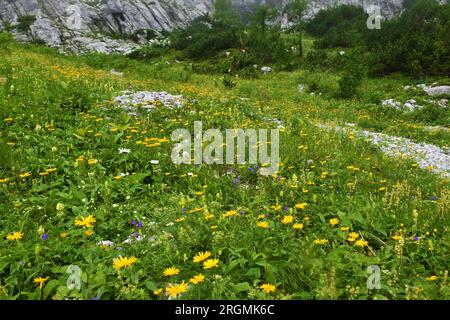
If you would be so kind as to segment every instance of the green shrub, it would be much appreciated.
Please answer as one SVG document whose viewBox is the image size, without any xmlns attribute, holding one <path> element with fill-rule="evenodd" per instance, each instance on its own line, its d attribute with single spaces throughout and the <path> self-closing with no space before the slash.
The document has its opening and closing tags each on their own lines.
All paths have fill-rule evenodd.
<svg viewBox="0 0 450 320">
<path fill-rule="evenodd" d="M 18 30 L 22 32 L 28 32 L 30 29 L 31 25 L 35 22 L 36 18 L 35 16 L 31 15 L 24 15 L 26 16 L 21 16 L 17 18 L 18 23 L 16 27 L 17 27 Z"/>
</svg>

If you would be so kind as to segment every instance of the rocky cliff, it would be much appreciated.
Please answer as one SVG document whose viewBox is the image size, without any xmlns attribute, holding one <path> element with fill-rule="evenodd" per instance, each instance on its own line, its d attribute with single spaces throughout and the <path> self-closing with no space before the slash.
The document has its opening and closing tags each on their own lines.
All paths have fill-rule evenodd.
<svg viewBox="0 0 450 320">
<path fill-rule="evenodd" d="M 17 39 L 23 41 L 34 40 L 44 42 L 51 46 L 63 49 L 90 50 L 105 52 L 127 52 L 138 46 L 137 42 L 145 42 L 146 38 L 138 32 L 145 30 L 153 30 L 157 31 L 168 30 L 184 25 L 194 18 L 204 13 L 213 12 L 213 0 L 76 0 L 0 0 L 0 28 L 12 28 Z M 401 11 L 404 0 L 311 0 L 307 16 L 312 16 L 322 8 L 342 3 L 360 5 L 369 11 L 375 6 L 380 7 L 383 15 L 389 17 Z M 270 3 L 282 6 L 290 0 L 231 0 L 235 6 L 242 7 L 257 4 Z M 116 36 L 126 34 L 135 36 L 135 41 L 126 41 Z"/>
</svg>

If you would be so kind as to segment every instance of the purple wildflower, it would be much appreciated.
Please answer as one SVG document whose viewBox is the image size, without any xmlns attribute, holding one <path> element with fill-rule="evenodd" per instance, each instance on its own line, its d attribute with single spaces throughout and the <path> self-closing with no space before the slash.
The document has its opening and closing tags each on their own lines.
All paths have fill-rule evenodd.
<svg viewBox="0 0 450 320">
<path fill-rule="evenodd" d="M 45 241 L 48 237 L 48 235 L 49 234 L 45 233 L 41 235 L 41 239 Z"/>
</svg>

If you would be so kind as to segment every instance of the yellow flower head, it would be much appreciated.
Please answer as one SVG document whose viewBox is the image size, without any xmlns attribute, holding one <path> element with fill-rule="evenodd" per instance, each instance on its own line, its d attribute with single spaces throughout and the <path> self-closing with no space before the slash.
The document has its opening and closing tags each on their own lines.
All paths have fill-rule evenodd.
<svg viewBox="0 0 450 320">
<path fill-rule="evenodd" d="M 263 289 L 261 290 L 268 294 L 272 292 L 275 292 L 276 288 L 277 287 L 271 284 L 265 283 L 260 286 L 260 289 Z"/>
<path fill-rule="evenodd" d="M 189 282 L 193 284 L 197 284 L 203 282 L 205 278 L 206 277 L 202 274 L 197 274 L 199 275 L 196 275 L 189 280 Z"/>
<path fill-rule="evenodd" d="M 402 238 L 403 237 L 399 235 L 395 235 L 391 237 L 393 238 L 391 239 L 397 240 L 395 241 L 400 241 Z"/>
<path fill-rule="evenodd" d="M 223 213 L 223 218 L 227 218 L 228 217 L 237 215 L 237 210 L 231 210 L 227 211 L 224 215 Z"/>
<path fill-rule="evenodd" d="M 438 277 L 434 275 L 431 276 L 426 278 L 427 281 L 434 281 L 438 279 Z"/>
<path fill-rule="evenodd" d="M 219 259 L 207 259 L 209 260 L 204 261 L 203 266 L 204 269 L 210 269 L 216 267 L 218 267 L 219 263 Z"/>
<path fill-rule="evenodd" d="M 259 221 L 258 223 L 257 221 L 257 226 L 261 228 L 264 228 L 265 229 L 269 227 L 269 225 L 267 221 Z"/>
<path fill-rule="evenodd" d="M 304 225 L 303 223 L 295 223 L 293 226 L 294 229 L 303 229 Z"/>
<path fill-rule="evenodd" d="M 355 242 L 359 237 L 359 234 L 355 232 L 351 232 L 348 236 L 347 241 L 351 242 Z"/>
<path fill-rule="evenodd" d="M 158 288 L 160 289 L 157 289 L 153 291 L 153 295 L 157 296 L 161 294 L 163 292 L 163 288 Z"/>
<path fill-rule="evenodd" d="M 295 208 L 303 210 L 307 207 L 308 204 L 306 203 L 299 203 L 295 205 Z"/>
<path fill-rule="evenodd" d="M 166 268 L 163 273 L 164 276 L 171 276 L 178 275 L 180 271 L 178 268 L 174 267 L 169 267 L 171 268 Z"/>
<path fill-rule="evenodd" d="M 167 288 L 166 287 L 166 292 L 170 299 L 171 298 L 176 298 L 187 291 L 188 290 L 188 286 L 184 281 L 180 284 L 169 284 Z"/>
<path fill-rule="evenodd" d="M 130 257 L 131 258 L 125 257 L 120 256 L 114 259 L 113 260 L 113 267 L 117 270 L 121 269 L 122 268 L 126 268 L 134 264 L 137 260 L 138 259 L 134 256 Z"/>
<path fill-rule="evenodd" d="M 31 176 L 32 174 L 28 172 L 20 174 L 19 173 L 19 177 L 22 178 L 26 178 Z"/>
<path fill-rule="evenodd" d="M 363 247 L 368 246 L 368 242 L 364 240 L 357 240 L 355 243 L 356 247 L 357 246 Z"/>
<path fill-rule="evenodd" d="M 348 231 L 349 229 L 349 227 L 342 226 L 341 228 L 340 226 L 340 230 L 343 231 Z"/>
<path fill-rule="evenodd" d="M 97 159 L 89 159 L 88 162 L 88 164 L 92 166 L 96 164 L 98 161 Z"/>
<path fill-rule="evenodd" d="M 334 226 L 338 224 L 339 224 L 339 219 L 337 218 L 333 218 L 329 220 L 329 223 Z"/>
<path fill-rule="evenodd" d="M 288 216 L 284 216 L 282 220 L 282 223 L 285 224 L 289 224 L 293 222 L 294 221 L 294 217 L 291 215 L 286 215 Z"/>
<path fill-rule="evenodd" d="M 19 231 L 20 232 L 15 232 L 8 234 L 6 238 L 8 238 L 6 239 L 12 241 L 16 240 L 17 241 L 23 238 L 23 233 Z"/>
<path fill-rule="evenodd" d="M 313 241 L 315 242 L 313 243 L 320 245 L 324 245 L 329 243 L 329 240 L 325 239 L 317 239 Z"/>
<path fill-rule="evenodd" d="M 80 218 L 75 220 L 75 225 L 78 226 L 84 226 L 89 228 L 93 227 L 93 225 L 96 221 L 95 217 L 92 215 L 88 215 L 90 216 Z"/>
<path fill-rule="evenodd" d="M 280 211 L 281 209 L 281 205 L 272 205 L 271 208 L 275 211 Z"/>
<path fill-rule="evenodd" d="M 194 264 L 195 263 L 198 263 L 203 261 L 207 259 L 211 256 L 211 252 L 207 251 L 203 252 L 200 252 L 195 255 L 193 259 Z"/>
<path fill-rule="evenodd" d="M 40 277 L 36 277 L 38 278 L 34 278 L 33 282 L 39 284 L 39 288 L 41 288 L 42 289 L 46 281 L 48 281 L 49 277 L 44 278 Z"/>
</svg>

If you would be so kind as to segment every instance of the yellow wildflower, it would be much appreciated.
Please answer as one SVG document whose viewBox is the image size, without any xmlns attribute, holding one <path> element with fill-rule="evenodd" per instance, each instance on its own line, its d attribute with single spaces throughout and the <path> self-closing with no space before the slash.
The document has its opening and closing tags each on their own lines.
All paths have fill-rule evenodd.
<svg viewBox="0 0 450 320">
<path fill-rule="evenodd" d="M 113 267 L 117 270 L 121 269 L 122 268 L 127 268 L 132 265 L 137 261 L 137 258 L 135 256 L 129 257 L 131 258 L 125 257 L 120 256 L 114 259 L 113 260 Z"/>
<path fill-rule="evenodd" d="M 189 280 L 190 283 L 194 284 L 198 284 L 204 281 L 205 277 L 203 274 L 199 274 L 197 275 L 196 275 Z"/>
<path fill-rule="evenodd" d="M 263 289 L 261 290 L 268 294 L 272 292 L 275 292 L 276 288 L 275 286 L 271 284 L 265 283 L 260 286 L 260 289 Z"/>
<path fill-rule="evenodd" d="M 195 255 L 193 259 L 194 264 L 195 263 L 198 263 L 203 261 L 207 259 L 211 256 L 211 252 L 207 251 L 203 252 L 200 252 Z"/>
<path fill-rule="evenodd" d="M 219 259 L 207 259 L 209 260 L 204 261 L 203 266 L 204 269 L 210 269 L 216 267 L 218 267 L 219 263 Z"/>
</svg>

